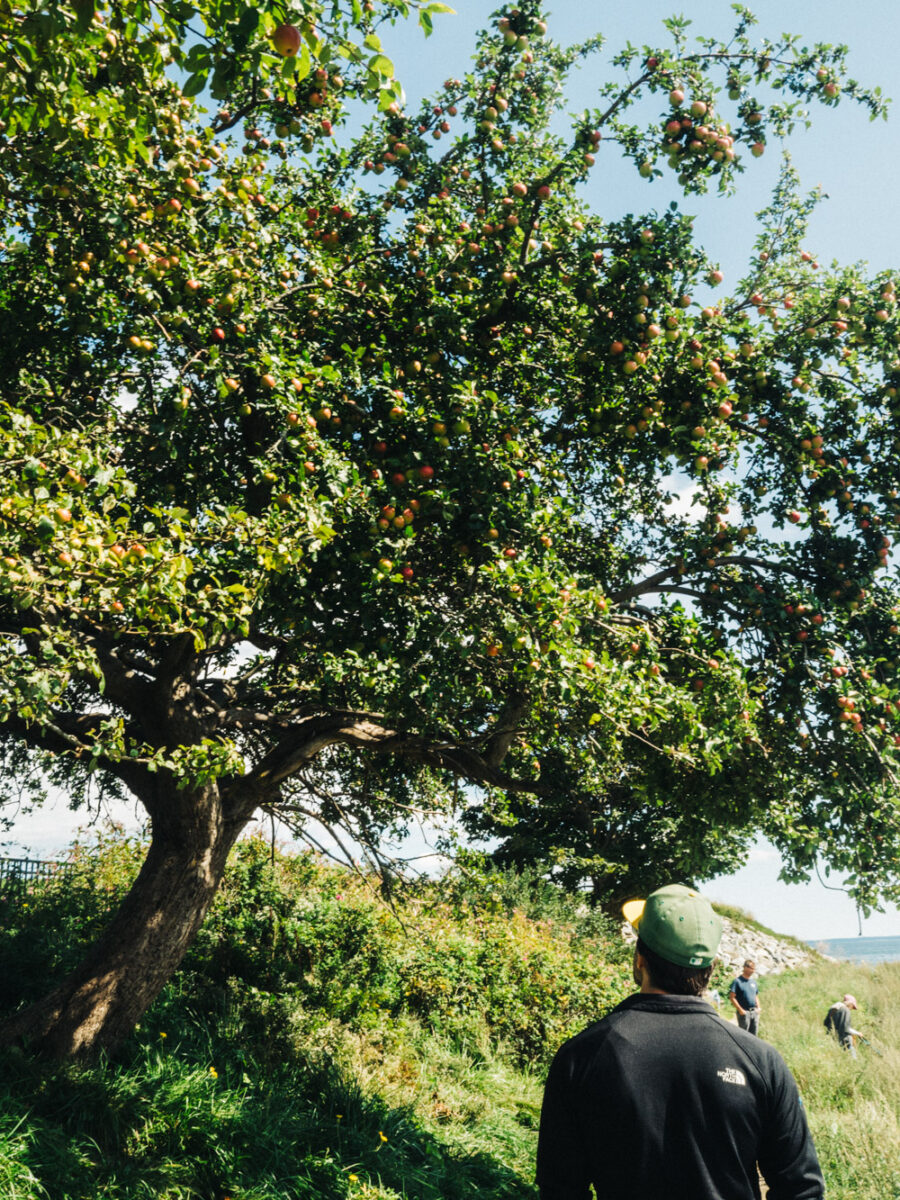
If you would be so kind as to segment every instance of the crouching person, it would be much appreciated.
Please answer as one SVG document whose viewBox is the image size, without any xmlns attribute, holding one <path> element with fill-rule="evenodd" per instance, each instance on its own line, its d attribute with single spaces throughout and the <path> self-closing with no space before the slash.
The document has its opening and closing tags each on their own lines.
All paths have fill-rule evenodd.
<svg viewBox="0 0 900 1200">
<path fill-rule="evenodd" d="M 824 1021 L 824 1025 L 827 1031 L 833 1033 L 843 1049 L 847 1050 L 853 1058 L 857 1058 L 857 1053 L 854 1038 L 863 1036 L 860 1032 L 852 1027 L 851 1011 L 856 1011 L 858 1007 L 855 997 L 850 994 L 845 994 L 841 1001 L 837 1002 L 830 1007 Z"/>
</svg>

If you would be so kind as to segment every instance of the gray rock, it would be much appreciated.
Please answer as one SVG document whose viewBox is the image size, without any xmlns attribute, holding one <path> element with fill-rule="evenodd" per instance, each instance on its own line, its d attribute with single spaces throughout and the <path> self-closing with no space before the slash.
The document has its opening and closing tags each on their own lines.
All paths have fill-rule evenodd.
<svg viewBox="0 0 900 1200">
<path fill-rule="evenodd" d="M 731 920 L 723 917 L 723 932 L 718 955 L 719 962 L 727 968 L 739 973 L 746 958 L 755 961 L 758 975 L 778 974 L 786 970 L 810 967 L 825 957 L 811 948 L 806 949 L 794 943 L 754 929 L 735 926 Z M 636 941 L 636 935 L 630 925 L 623 923 L 622 932 L 625 941 L 629 943 Z"/>
</svg>

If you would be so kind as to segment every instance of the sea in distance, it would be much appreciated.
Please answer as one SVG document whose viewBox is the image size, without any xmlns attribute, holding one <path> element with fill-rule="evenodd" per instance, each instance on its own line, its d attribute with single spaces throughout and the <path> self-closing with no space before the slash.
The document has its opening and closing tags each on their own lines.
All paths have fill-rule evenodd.
<svg viewBox="0 0 900 1200">
<path fill-rule="evenodd" d="M 860 937 L 855 937 L 809 941 L 815 950 L 834 958 L 855 963 L 872 965 L 891 962 L 900 962 L 900 936 L 882 937 Z"/>
</svg>

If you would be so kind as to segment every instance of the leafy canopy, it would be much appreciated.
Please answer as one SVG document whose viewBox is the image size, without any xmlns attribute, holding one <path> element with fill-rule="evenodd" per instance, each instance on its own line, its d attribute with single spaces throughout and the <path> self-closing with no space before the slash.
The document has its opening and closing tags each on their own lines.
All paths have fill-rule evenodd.
<svg viewBox="0 0 900 1200">
<path fill-rule="evenodd" d="M 668 874 L 702 879 L 736 864 L 757 830 L 781 847 L 788 878 L 804 878 L 819 857 L 845 872 L 861 905 L 898 895 L 898 594 L 889 547 L 898 521 L 898 320 L 892 275 L 821 267 L 804 245 L 809 199 L 787 165 L 735 293 L 703 303 L 720 281 L 680 207 L 604 220 L 583 205 L 578 185 L 610 155 L 625 154 L 644 178 L 666 177 L 673 191 L 728 190 L 770 143 L 806 118 L 805 105 L 849 97 L 880 116 L 881 97 L 844 78 L 844 48 L 758 39 L 742 6 L 730 42 L 688 41 L 685 21 L 668 21 L 665 47 L 626 48 L 598 87 L 598 104 L 559 134 L 566 73 L 600 51 L 600 38 L 567 50 L 554 44 L 533 0 L 497 14 L 466 77 L 450 79 L 420 112 L 407 113 L 376 29 L 415 7 L 403 2 L 259 9 L 235 1 L 92 5 L 6 2 L 0 9 L 0 437 L 0 717 L 8 780 L 41 767 L 78 797 L 92 784 L 189 806 L 198 788 L 214 788 L 245 817 L 260 806 L 312 831 L 314 818 L 371 849 L 420 809 L 456 812 L 469 834 L 495 839 L 497 858 L 544 867 L 611 900 Z M 276 29 L 288 24 L 298 53 L 281 57 Z M 647 125 L 630 122 L 636 102 L 656 113 Z M 416 9 L 427 33 L 442 5 Z"/>
</svg>

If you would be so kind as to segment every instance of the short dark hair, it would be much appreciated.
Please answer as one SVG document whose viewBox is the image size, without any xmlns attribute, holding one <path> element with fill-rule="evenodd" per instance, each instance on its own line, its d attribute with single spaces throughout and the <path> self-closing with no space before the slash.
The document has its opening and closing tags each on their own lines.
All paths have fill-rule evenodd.
<svg viewBox="0 0 900 1200">
<path fill-rule="evenodd" d="M 708 988 L 713 969 L 713 964 L 702 968 L 687 968 L 671 963 L 649 948 L 639 937 L 636 944 L 636 950 L 645 960 L 652 985 L 667 993 L 673 994 L 699 996 Z"/>
</svg>

